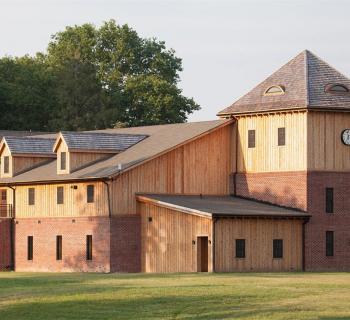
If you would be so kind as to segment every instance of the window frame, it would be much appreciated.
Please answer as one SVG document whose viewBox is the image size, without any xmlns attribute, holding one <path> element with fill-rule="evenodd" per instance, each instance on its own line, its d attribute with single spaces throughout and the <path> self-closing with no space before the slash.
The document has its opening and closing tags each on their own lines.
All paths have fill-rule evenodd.
<svg viewBox="0 0 350 320">
<path fill-rule="evenodd" d="M 284 252 L 283 248 L 284 246 L 283 239 L 273 239 L 273 259 L 283 259 Z"/>
<path fill-rule="evenodd" d="M 334 257 L 334 231 L 326 231 L 326 239 L 325 237 L 326 245 L 326 257 Z"/>
<path fill-rule="evenodd" d="M 63 151 L 61 152 L 60 153 L 60 170 L 63 171 L 67 170 L 67 152 Z M 64 158 L 64 162 L 63 160 Z"/>
<path fill-rule="evenodd" d="M 31 187 L 29 187 L 28 190 L 28 205 L 35 205 L 35 188 Z"/>
<path fill-rule="evenodd" d="M 56 193 L 56 202 L 58 205 L 63 204 L 64 204 L 64 187 L 62 186 L 57 186 Z"/>
<path fill-rule="evenodd" d="M 34 241 L 33 236 L 27 236 L 27 260 L 29 261 L 33 261 L 33 243 Z"/>
<path fill-rule="evenodd" d="M 87 203 L 94 203 L 95 201 L 95 186 L 91 184 L 86 186 L 86 199 Z"/>
<path fill-rule="evenodd" d="M 4 174 L 9 174 L 10 172 L 10 157 L 8 156 L 4 156 L 3 158 L 4 162 L 3 160 L 4 164 Z"/>
<path fill-rule="evenodd" d="M 62 235 L 57 235 L 56 238 L 56 261 L 61 261 L 62 259 L 62 252 L 63 252 L 62 248 L 63 240 Z"/>
<path fill-rule="evenodd" d="M 325 212 L 328 214 L 333 214 L 334 212 L 334 188 L 332 187 L 326 187 L 325 190 Z"/>
<path fill-rule="evenodd" d="M 246 258 L 246 239 L 242 239 L 242 238 L 240 239 L 235 239 L 235 258 L 243 259 Z"/>
<path fill-rule="evenodd" d="M 286 128 L 284 127 L 279 127 L 278 130 L 278 146 L 285 146 L 286 144 Z"/>
<path fill-rule="evenodd" d="M 92 239 L 92 235 L 86 235 L 86 260 L 88 261 L 92 261 L 93 257 L 92 244 L 93 246 Z"/>
<path fill-rule="evenodd" d="M 255 148 L 256 146 L 256 131 L 255 129 L 252 129 L 248 130 L 248 148 L 251 149 Z"/>
</svg>

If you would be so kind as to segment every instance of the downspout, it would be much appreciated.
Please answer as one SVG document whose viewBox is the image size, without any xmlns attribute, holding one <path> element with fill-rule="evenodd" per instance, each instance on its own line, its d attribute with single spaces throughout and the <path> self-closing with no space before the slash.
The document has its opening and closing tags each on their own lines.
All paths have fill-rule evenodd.
<svg viewBox="0 0 350 320">
<path fill-rule="evenodd" d="M 11 244 L 11 266 L 14 271 L 15 269 L 15 220 L 16 214 L 15 216 L 16 210 L 16 188 L 14 188 L 10 186 L 7 186 L 13 191 L 12 218 L 10 230 Z"/>
</svg>

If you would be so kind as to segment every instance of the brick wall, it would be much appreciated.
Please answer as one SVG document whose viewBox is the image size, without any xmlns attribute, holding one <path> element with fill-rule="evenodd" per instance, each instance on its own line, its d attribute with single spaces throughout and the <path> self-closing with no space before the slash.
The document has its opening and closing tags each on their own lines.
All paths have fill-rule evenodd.
<svg viewBox="0 0 350 320">
<path fill-rule="evenodd" d="M 126 216 L 114 217 L 111 220 L 111 272 L 141 272 L 141 263 L 140 259 L 141 251 L 141 240 L 140 236 L 141 232 L 140 228 L 141 226 L 141 220 L 139 215 L 130 215 Z"/>
<path fill-rule="evenodd" d="M 307 175 L 305 171 L 301 171 L 299 172 L 280 172 L 258 173 L 238 173 L 233 177 L 237 195 L 240 196 L 268 202 L 274 204 L 305 210 L 307 209 Z"/>
<path fill-rule="evenodd" d="M 110 221 L 108 217 L 80 217 L 78 218 L 39 218 L 34 219 L 30 218 L 16 219 L 15 224 L 15 271 L 81 271 L 110 272 L 110 256 L 109 252 L 110 244 Z M 86 235 L 92 235 L 93 249 L 93 258 L 90 262 L 86 260 Z M 57 262 L 56 258 L 56 235 L 62 235 L 62 260 Z M 33 261 L 27 261 L 27 236 L 33 236 Z"/>
<path fill-rule="evenodd" d="M 0 271 L 9 270 L 11 269 L 12 262 L 11 255 L 11 231 L 12 219 L 4 218 L 0 218 Z"/>
<path fill-rule="evenodd" d="M 335 271 L 350 270 L 350 198 L 349 194 L 350 188 L 350 173 L 338 172 L 308 172 L 308 212 L 313 215 L 306 227 L 306 237 L 305 254 L 306 270 L 324 271 L 331 270 Z M 334 214 L 329 214 L 325 212 L 325 187 L 334 187 Z M 334 231 L 334 257 L 326 257 L 326 250 L 325 235 L 326 231 Z"/>
</svg>

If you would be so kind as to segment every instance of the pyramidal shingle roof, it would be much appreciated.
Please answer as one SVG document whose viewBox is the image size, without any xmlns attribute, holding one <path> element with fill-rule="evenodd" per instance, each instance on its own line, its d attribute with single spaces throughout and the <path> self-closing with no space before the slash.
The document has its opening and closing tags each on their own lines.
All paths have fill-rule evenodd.
<svg viewBox="0 0 350 320">
<path fill-rule="evenodd" d="M 270 76 L 241 98 L 225 109 L 219 112 L 217 116 L 223 116 L 233 114 L 240 114 L 269 111 L 291 109 L 302 109 L 306 108 L 313 109 L 330 109 L 339 110 L 350 109 L 350 94 L 337 94 L 325 92 L 326 85 L 341 84 L 350 89 L 350 79 L 345 76 L 315 55 L 306 49 Z M 280 95 L 264 95 L 265 91 L 270 87 L 275 85 L 280 86 L 285 89 L 285 93 Z"/>
</svg>

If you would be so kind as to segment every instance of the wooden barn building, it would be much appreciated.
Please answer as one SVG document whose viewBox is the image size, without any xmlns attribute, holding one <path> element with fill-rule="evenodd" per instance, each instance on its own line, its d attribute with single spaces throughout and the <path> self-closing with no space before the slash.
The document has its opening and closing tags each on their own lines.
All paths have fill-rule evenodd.
<svg viewBox="0 0 350 320">
<path fill-rule="evenodd" d="M 219 120 L 201 122 L 81 132 L 62 132 L 55 134 L 24 136 L 4 135 L 0 145 L 0 268 L 21 271 L 157 272 L 219 272 L 252 271 L 350 270 L 350 134 L 350 80 L 309 51 L 304 51 L 226 109 L 218 113 Z"/>
</svg>

